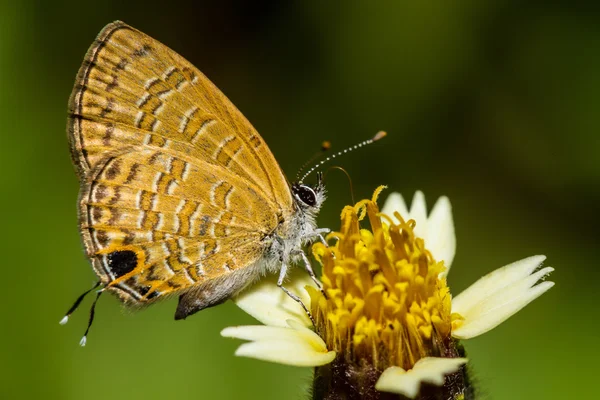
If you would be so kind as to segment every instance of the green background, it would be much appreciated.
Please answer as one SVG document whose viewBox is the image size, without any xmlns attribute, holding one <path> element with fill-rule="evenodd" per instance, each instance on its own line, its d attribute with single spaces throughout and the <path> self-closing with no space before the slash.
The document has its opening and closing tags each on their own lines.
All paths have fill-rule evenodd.
<svg viewBox="0 0 600 400">
<path fill-rule="evenodd" d="M 337 161 L 351 174 L 356 197 L 370 196 L 376 185 L 385 184 L 411 198 L 415 190 L 423 189 L 431 205 L 440 194 L 451 197 L 459 248 L 448 282 L 455 294 L 489 271 L 529 255 L 546 253 L 556 287 L 493 331 L 465 343 L 485 399 L 559 399 L 596 397 L 599 352 L 597 303 L 600 155 L 600 10 L 583 2 L 493 1 L 288 2 L 272 1 L 177 2 L 80 2 L 72 1 L 0 3 L 0 189 L 2 269 L 0 352 L 0 399 L 302 399 L 310 382 L 311 370 L 233 357 L 238 342 L 218 336 L 225 326 L 254 323 L 231 303 L 202 312 L 183 322 L 173 321 L 174 299 L 134 314 L 123 310 L 116 299 L 106 295 L 98 305 L 96 322 L 85 348 L 77 346 L 87 320 L 89 299 L 65 327 L 57 323 L 75 298 L 95 280 L 82 251 L 76 220 L 77 180 L 70 161 L 65 132 L 67 101 L 84 54 L 104 24 L 119 18 L 174 48 L 206 73 L 234 102 L 262 134 L 289 177 L 328 138 L 337 150 L 386 129 L 388 139 Z M 340 209 L 350 202 L 348 179 L 335 170 L 328 178 L 329 198 L 319 218 L 319 226 L 337 228 Z"/>
</svg>

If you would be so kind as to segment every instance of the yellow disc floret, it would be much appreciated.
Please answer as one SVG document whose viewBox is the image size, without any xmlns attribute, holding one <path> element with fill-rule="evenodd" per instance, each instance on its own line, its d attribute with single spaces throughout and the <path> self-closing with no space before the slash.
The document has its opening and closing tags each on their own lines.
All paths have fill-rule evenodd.
<svg viewBox="0 0 600 400">
<path fill-rule="evenodd" d="M 368 363 L 379 370 L 395 365 L 408 370 L 421 358 L 429 356 L 444 356 L 451 340 L 451 299 L 445 278 L 440 278 L 440 273 L 445 269 L 443 261 L 436 261 L 426 248 L 423 239 L 415 237 L 413 232 L 416 224 L 414 220 L 405 221 L 401 215 L 394 213 L 398 223 L 389 216 L 380 214 L 376 201 L 383 187 L 376 190 L 372 199 L 359 202 L 354 207 L 348 206 L 343 209 L 341 217 L 341 232 L 331 232 L 328 238 L 337 238 L 337 243 L 329 248 L 318 242 L 313 247 L 313 254 L 323 267 L 322 282 L 327 298 L 318 290 L 310 290 L 312 312 L 316 319 L 317 330 L 327 343 L 328 347 L 350 362 Z M 367 216 L 372 229 L 360 229 L 360 223 Z"/>
</svg>

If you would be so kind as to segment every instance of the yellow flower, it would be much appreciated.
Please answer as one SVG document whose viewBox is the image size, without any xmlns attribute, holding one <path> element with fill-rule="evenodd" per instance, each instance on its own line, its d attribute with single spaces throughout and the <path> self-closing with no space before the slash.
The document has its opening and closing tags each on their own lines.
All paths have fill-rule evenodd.
<svg viewBox="0 0 600 400">
<path fill-rule="evenodd" d="M 467 384 L 464 365 L 467 361 L 458 340 L 474 337 L 495 327 L 553 286 L 552 282 L 537 283 L 551 272 L 552 268 L 539 268 L 545 256 L 534 256 L 511 264 L 488 274 L 453 299 L 446 282 L 446 277 L 455 253 L 455 238 L 450 203 L 446 197 L 440 198 L 427 217 L 424 195 L 418 191 L 409 211 L 400 194 L 391 194 L 381 213 L 375 201 L 383 187 L 379 187 L 372 198 L 344 208 L 340 232 L 331 232 L 328 239 L 338 241 L 331 247 L 318 243 L 312 246 L 313 254 L 323 267 L 322 282 L 327 298 L 304 277 L 293 281 L 305 304 L 309 305 L 315 320 L 315 331 L 310 330 L 310 321 L 303 313 L 302 309 L 271 283 L 265 282 L 238 297 L 235 303 L 268 326 L 226 328 L 221 335 L 252 341 L 241 346 L 235 354 L 292 365 L 315 366 L 315 389 L 329 395 L 358 389 L 391 392 L 414 398 L 419 394 L 422 382 L 439 387 L 449 380 L 455 385 L 445 385 L 444 394 L 451 398 L 461 396 Z M 370 229 L 363 226 L 368 218 Z"/>
</svg>

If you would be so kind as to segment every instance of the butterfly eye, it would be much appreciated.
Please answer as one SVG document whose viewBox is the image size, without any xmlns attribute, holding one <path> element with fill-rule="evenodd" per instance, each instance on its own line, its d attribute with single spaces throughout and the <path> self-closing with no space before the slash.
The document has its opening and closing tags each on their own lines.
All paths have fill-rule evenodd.
<svg viewBox="0 0 600 400">
<path fill-rule="evenodd" d="M 312 207 L 316 206 L 317 200 L 317 196 L 314 190 L 309 186 L 302 184 L 296 184 L 292 186 L 292 190 L 297 199 L 306 205 Z"/>
</svg>

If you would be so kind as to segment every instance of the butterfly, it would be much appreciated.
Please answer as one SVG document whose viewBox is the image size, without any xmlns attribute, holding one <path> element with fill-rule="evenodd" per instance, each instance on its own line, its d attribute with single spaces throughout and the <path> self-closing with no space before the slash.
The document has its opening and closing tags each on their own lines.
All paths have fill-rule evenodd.
<svg viewBox="0 0 600 400">
<path fill-rule="evenodd" d="M 79 227 L 85 251 L 98 278 L 97 284 L 78 298 L 61 322 L 65 323 L 87 293 L 101 286 L 92 307 L 83 345 L 94 315 L 95 303 L 103 292 L 113 293 L 126 305 L 136 307 L 145 306 L 172 295 L 180 296 L 174 319 L 183 319 L 201 310 L 224 302 L 267 273 L 279 274 L 278 285 L 310 314 L 298 297 L 283 286 L 289 265 L 301 263 L 319 286 L 303 247 L 317 239 L 327 244 L 322 235 L 330 230 L 317 228 L 315 219 L 325 199 L 325 190 L 320 172 L 316 185 L 303 184 L 303 179 L 324 162 L 315 166 L 297 183 L 289 182 L 262 137 L 218 88 L 190 63 L 171 49 L 123 22 L 117 21 L 105 26 L 88 51 L 79 72 L 69 102 L 68 135 L 72 159 L 80 179 L 79 208 Z M 344 152 L 360 147 L 386 135 L 382 132 Z"/>
</svg>

